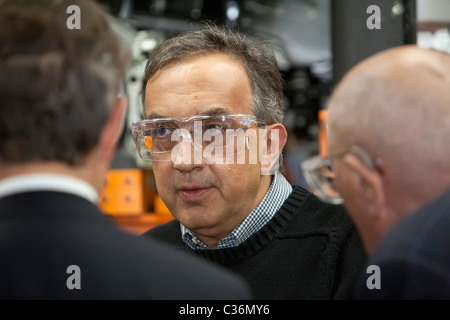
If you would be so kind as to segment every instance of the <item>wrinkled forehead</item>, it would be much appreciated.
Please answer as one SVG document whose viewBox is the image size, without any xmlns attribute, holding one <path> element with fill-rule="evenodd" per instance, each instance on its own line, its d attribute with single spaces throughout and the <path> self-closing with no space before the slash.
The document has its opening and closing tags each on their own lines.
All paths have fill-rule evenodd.
<svg viewBox="0 0 450 320">
<path fill-rule="evenodd" d="M 147 118 L 156 114 L 160 116 L 186 118 L 194 115 L 213 114 L 218 112 L 222 114 L 230 113 L 237 114 L 252 114 L 252 91 L 246 71 L 236 59 L 230 59 L 227 55 L 216 54 L 180 62 L 172 65 L 162 70 L 148 81 L 146 88 L 145 113 Z"/>
<path fill-rule="evenodd" d="M 233 114 L 230 110 L 225 107 L 219 106 L 211 106 L 211 108 L 207 109 L 202 112 L 195 114 L 189 117 L 182 118 L 176 117 L 168 117 L 162 114 L 160 114 L 156 112 L 152 112 L 146 117 L 149 119 L 159 119 L 168 118 L 173 119 L 179 121 L 185 122 L 190 120 L 193 119 L 217 116 L 225 116 Z"/>
</svg>

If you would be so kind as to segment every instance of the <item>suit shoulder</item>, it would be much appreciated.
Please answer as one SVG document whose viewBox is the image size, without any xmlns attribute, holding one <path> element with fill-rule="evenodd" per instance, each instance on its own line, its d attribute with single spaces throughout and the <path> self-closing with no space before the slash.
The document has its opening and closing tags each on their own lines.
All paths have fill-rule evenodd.
<svg viewBox="0 0 450 320">
<path fill-rule="evenodd" d="M 176 242 L 177 239 L 181 239 L 181 235 L 180 226 L 179 222 L 175 219 L 164 224 L 154 227 L 140 235 L 140 237 L 145 238 L 150 238 L 163 240 L 165 241 Z"/>
<path fill-rule="evenodd" d="M 140 237 L 139 241 L 140 245 L 136 247 L 136 251 L 130 254 L 130 260 L 134 259 L 131 256 L 139 257 L 140 270 L 145 270 L 141 277 L 150 277 L 151 286 L 158 288 L 157 296 L 161 299 L 201 299 L 205 300 L 214 299 L 253 299 L 253 294 L 247 282 L 241 277 L 222 267 L 187 253 L 179 250 L 179 248 L 159 239 L 146 235 L 146 238 Z M 182 237 L 177 232 L 178 237 Z"/>
</svg>

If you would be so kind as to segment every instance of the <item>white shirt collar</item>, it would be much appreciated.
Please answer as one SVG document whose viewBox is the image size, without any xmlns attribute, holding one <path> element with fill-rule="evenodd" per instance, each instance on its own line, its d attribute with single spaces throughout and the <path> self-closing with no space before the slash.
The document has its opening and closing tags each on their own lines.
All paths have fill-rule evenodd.
<svg viewBox="0 0 450 320">
<path fill-rule="evenodd" d="M 83 198 L 97 205 L 99 195 L 95 189 L 88 183 L 80 179 L 66 175 L 58 174 L 38 173 L 36 174 L 23 174 L 0 180 L 0 198 L 14 194 L 33 191 L 53 191 L 73 194 Z"/>
</svg>

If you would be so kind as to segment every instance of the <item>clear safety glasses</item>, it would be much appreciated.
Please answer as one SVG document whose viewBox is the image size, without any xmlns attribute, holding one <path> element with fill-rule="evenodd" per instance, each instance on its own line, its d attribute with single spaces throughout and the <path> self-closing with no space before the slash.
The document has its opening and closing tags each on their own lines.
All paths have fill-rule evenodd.
<svg viewBox="0 0 450 320">
<path fill-rule="evenodd" d="M 265 126 L 256 120 L 255 116 L 244 114 L 234 114 L 232 115 L 198 116 L 194 116 L 187 118 L 163 118 L 133 121 L 131 130 L 133 138 L 137 151 L 142 159 L 154 161 L 169 161 L 173 160 L 174 153 L 180 152 L 180 148 L 186 145 L 181 143 L 186 141 L 190 142 L 189 151 L 193 145 L 195 152 L 200 152 L 201 156 L 216 157 L 233 156 L 243 152 L 242 143 L 248 135 L 247 130 Z"/>
<path fill-rule="evenodd" d="M 373 169 L 381 166 L 381 160 L 373 157 L 360 147 L 356 146 L 352 146 L 349 150 L 333 156 L 327 157 L 315 156 L 305 160 L 301 164 L 301 168 L 306 181 L 310 189 L 318 198 L 327 203 L 336 204 L 342 204 L 344 200 L 336 189 L 336 176 L 333 170 L 333 162 L 349 153 L 355 154 L 364 164 L 368 168 Z"/>
</svg>

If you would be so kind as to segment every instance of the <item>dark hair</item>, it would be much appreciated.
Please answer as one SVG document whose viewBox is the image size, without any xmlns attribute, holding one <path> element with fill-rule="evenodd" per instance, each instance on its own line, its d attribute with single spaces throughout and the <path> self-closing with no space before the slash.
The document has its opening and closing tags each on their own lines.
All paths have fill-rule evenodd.
<svg viewBox="0 0 450 320">
<path fill-rule="evenodd" d="M 128 54 L 123 51 L 119 39 L 110 28 L 104 11 L 94 1 L 84 0 L 0 0 L 0 162 L 6 163 L 44 161 L 59 161 L 72 165 L 79 165 L 97 143 L 102 129 L 107 121 L 110 109 L 118 95 L 121 82 L 129 61 Z M 67 21 L 71 14 L 66 12 L 69 5 L 76 5 L 80 8 L 81 29 L 68 29 Z"/>
<path fill-rule="evenodd" d="M 183 33 L 162 43 L 153 51 L 148 59 L 142 84 L 142 93 L 143 104 L 145 107 L 145 90 L 148 80 L 160 70 L 171 64 L 194 56 L 215 53 L 221 53 L 229 55 L 241 62 L 245 69 L 249 78 L 253 93 L 253 99 L 252 104 L 254 113 L 258 120 L 267 124 L 282 123 L 284 118 L 283 91 L 283 83 L 273 51 L 263 42 L 246 39 L 243 34 L 234 31 L 226 27 L 215 26 L 211 23 L 206 23 L 206 28 L 196 31 Z"/>
</svg>

